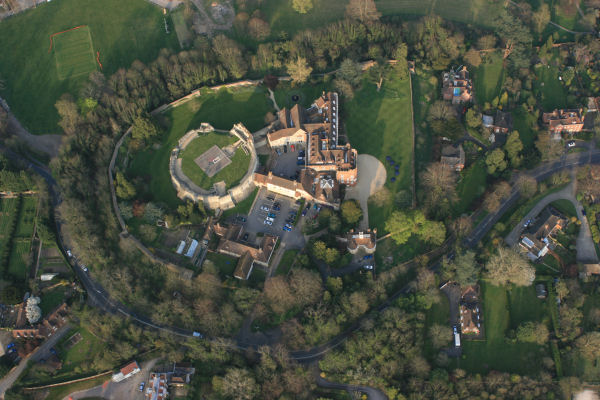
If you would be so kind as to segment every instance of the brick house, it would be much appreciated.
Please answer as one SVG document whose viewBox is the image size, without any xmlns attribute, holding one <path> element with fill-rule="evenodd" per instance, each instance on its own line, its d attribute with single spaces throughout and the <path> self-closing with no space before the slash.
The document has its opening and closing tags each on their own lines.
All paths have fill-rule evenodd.
<svg viewBox="0 0 600 400">
<path fill-rule="evenodd" d="M 471 102 L 473 97 L 473 88 L 472 81 L 465 65 L 458 71 L 452 70 L 448 72 L 444 72 L 442 78 L 442 96 L 444 100 L 450 101 L 454 104 L 458 104 Z"/>
<path fill-rule="evenodd" d="M 583 128 L 584 125 L 582 115 L 582 109 L 557 109 L 550 113 L 543 113 L 542 118 L 543 123 L 548 127 L 549 131 L 553 136 L 555 138 L 560 138 L 560 134 L 564 133 L 573 134 L 580 132 Z"/>
</svg>

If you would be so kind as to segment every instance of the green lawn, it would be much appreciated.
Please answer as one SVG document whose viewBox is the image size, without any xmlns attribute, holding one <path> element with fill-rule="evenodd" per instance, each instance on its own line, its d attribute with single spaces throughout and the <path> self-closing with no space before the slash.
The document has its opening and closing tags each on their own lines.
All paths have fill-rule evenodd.
<svg viewBox="0 0 600 400">
<path fill-rule="evenodd" d="M 7 247 L 11 238 L 12 230 L 16 221 L 20 199 L 16 198 L 2 198 L 0 201 L 0 254 L 8 251 Z"/>
<path fill-rule="evenodd" d="M 298 250 L 286 250 L 283 255 L 280 262 L 275 274 L 278 275 L 287 275 L 298 253 Z"/>
<path fill-rule="evenodd" d="M 45 316 L 47 315 L 63 302 L 65 295 L 65 290 L 66 290 L 64 286 L 59 286 L 57 287 L 43 292 L 40 297 L 41 301 L 40 305 L 39 305 L 42 311 L 42 315 Z"/>
<path fill-rule="evenodd" d="M 8 274 L 15 278 L 15 280 L 26 281 L 30 265 L 29 257 L 31 241 L 27 239 L 15 239 L 10 254 L 8 268 Z"/>
<path fill-rule="evenodd" d="M 184 174 L 200 187 L 207 190 L 212 188 L 213 184 L 221 181 L 225 181 L 227 189 L 237 185 L 247 172 L 250 160 L 250 155 L 245 153 L 241 148 L 237 149 L 233 157 L 231 157 L 231 163 L 216 174 L 210 178 L 195 162 L 195 159 L 200 156 L 214 145 L 217 145 L 221 149 L 238 141 L 237 137 L 227 134 L 213 132 L 200 136 L 189 143 L 180 156 L 182 159 L 182 170 Z"/>
<path fill-rule="evenodd" d="M 548 347 L 527 343 L 511 343 L 504 340 L 507 330 L 515 327 L 522 322 L 532 320 L 538 320 L 543 317 L 544 303 L 536 298 L 531 298 L 533 288 L 513 289 L 509 292 L 503 287 L 498 287 L 484 282 L 482 286 L 483 298 L 483 315 L 486 339 L 485 341 L 463 341 L 463 356 L 457 361 L 456 365 L 471 372 L 486 372 L 492 370 L 511 372 L 527 375 L 534 375 L 541 367 L 541 359 L 549 354 Z"/>
<path fill-rule="evenodd" d="M 370 83 L 365 80 L 361 89 L 356 92 L 353 100 L 344 102 L 342 106 L 343 122 L 347 134 L 352 147 L 356 148 L 359 154 L 365 153 L 375 156 L 385 165 L 387 172 L 387 180 L 385 186 L 392 192 L 392 197 L 400 191 L 407 191 L 409 196 L 412 194 L 413 129 L 412 122 L 410 83 L 409 79 L 401 80 L 393 75 L 384 82 L 381 91 L 377 92 L 375 85 Z M 384 222 L 394 209 L 394 202 L 390 201 L 384 206 L 375 211 L 375 207 L 369 206 L 369 222 L 372 227 L 376 227 L 380 232 L 384 232 Z M 386 162 L 386 156 L 391 156 L 396 165 L 400 166 L 399 175 L 395 175 L 393 166 Z M 391 182 L 391 177 L 395 177 L 395 182 Z"/>
<path fill-rule="evenodd" d="M 38 201 L 37 197 L 31 196 L 24 196 L 22 199 L 21 209 L 20 209 L 18 221 L 15 233 L 15 237 L 26 238 L 31 238 L 33 234 L 34 225 L 36 213 L 36 209 Z"/>
<path fill-rule="evenodd" d="M 143 176 L 149 178 L 149 191 L 148 196 L 155 201 L 164 203 L 173 209 L 181 202 L 177 197 L 170 178 L 169 167 L 169 160 L 172 149 L 177 145 L 177 141 L 189 130 L 197 128 L 201 122 L 208 122 L 218 129 L 230 129 L 236 122 L 241 122 L 251 131 L 255 131 L 264 126 L 264 115 L 272 109 L 265 94 L 267 90 L 262 87 L 251 87 L 233 90 L 225 89 L 215 92 L 207 90 L 200 96 L 184 104 L 169 110 L 165 114 L 171 122 L 170 126 L 162 141 L 161 147 L 157 150 L 151 148 L 134 154 L 127 172 L 128 177 Z"/>
<path fill-rule="evenodd" d="M 83 26 L 74 30 L 62 33 L 53 37 L 53 44 L 52 51 L 55 56 L 58 78 L 62 80 L 73 78 L 84 75 L 87 76 L 93 71 L 97 70 L 98 66 L 95 55 L 89 26 Z"/>
<path fill-rule="evenodd" d="M 331 81 L 325 82 L 321 81 L 315 82 L 298 87 L 292 87 L 290 83 L 282 81 L 274 91 L 275 100 L 280 108 L 291 108 L 298 102 L 302 107 L 309 108 L 316 99 L 321 96 L 323 91 L 329 91 L 333 89 Z M 298 96 L 298 100 L 294 101 L 293 96 Z"/>
<path fill-rule="evenodd" d="M 81 335 L 82 339 L 76 344 L 67 349 L 69 341 L 63 341 L 57 349 L 58 349 L 60 357 L 63 363 L 63 367 L 60 371 L 61 376 L 73 373 L 75 368 L 77 367 L 81 368 L 83 372 L 91 372 L 91 369 L 89 361 L 94 359 L 96 355 L 102 352 L 105 347 L 105 343 L 95 336 L 89 331 L 83 327 L 68 333 L 65 337 L 66 340 L 78 331 Z"/>
<path fill-rule="evenodd" d="M 178 8 L 177 10 L 171 13 L 171 18 L 181 47 L 185 47 L 190 43 L 193 38 L 193 34 L 188 27 L 185 21 L 184 12 L 183 8 Z"/>
<path fill-rule="evenodd" d="M 567 92 L 563 85 L 559 79 L 559 69 L 553 66 L 546 66 L 540 65 L 534 69 L 537 79 L 534 84 L 534 91 L 536 95 L 541 102 L 543 111 L 550 112 L 557 108 L 566 108 L 567 104 Z"/>
<path fill-rule="evenodd" d="M 483 160 L 479 160 L 465 170 L 461 172 L 461 177 L 457 187 L 457 193 L 459 200 L 454 210 L 454 215 L 459 215 L 471 209 L 474 202 L 485 193 L 486 185 L 487 171 Z"/>
<path fill-rule="evenodd" d="M 512 111 L 513 121 L 513 128 L 519 132 L 520 138 L 523 143 L 525 150 L 533 147 L 536 136 L 536 131 L 533 129 L 537 128 L 538 123 L 537 119 L 535 115 L 524 110 L 520 107 L 518 107 Z"/>
<path fill-rule="evenodd" d="M 214 252 L 208 252 L 206 258 L 208 260 L 212 262 L 218 268 L 220 272 L 222 277 L 232 277 L 235 269 L 237 265 L 239 259 L 227 255 L 221 254 Z"/>
<path fill-rule="evenodd" d="M 176 33 L 166 34 L 161 9 L 144 0 L 62 0 L 40 4 L 35 8 L 0 22 L 0 75 L 6 82 L 6 89 L 1 93 L 24 126 L 34 133 L 59 133 L 58 115 L 54 106 L 59 97 L 66 92 L 76 94 L 87 79 L 85 75 L 63 80 L 59 80 L 54 51 L 49 53 L 50 35 L 81 25 L 88 25 L 91 35 L 94 56 L 98 50 L 104 73 L 108 76 L 120 68 L 129 66 L 135 60 L 148 62 L 156 58 L 161 48 L 178 48 Z"/>
<path fill-rule="evenodd" d="M 92 379 L 67 385 L 55 387 L 49 390 L 49 393 L 45 400 L 62 400 L 66 396 L 77 391 L 88 389 L 97 386 L 101 385 L 106 381 L 110 380 L 110 374 L 105 376 L 99 377 Z"/>
<path fill-rule="evenodd" d="M 429 334 L 429 328 L 434 324 L 438 324 L 448 326 L 450 322 L 450 313 L 448 297 L 445 294 L 441 293 L 439 302 L 432 305 L 432 306 L 426 313 L 424 336 Z M 424 341 L 425 345 L 425 352 L 428 357 L 433 357 L 438 353 L 431 345 L 431 341 L 427 339 Z M 451 337 L 447 338 L 450 342 Z"/>
<path fill-rule="evenodd" d="M 491 103 L 495 97 L 499 96 L 504 78 L 503 60 L 502 56 L 499 52 L 487 54 L 486 61 L 477 68 L 474 73 L 474 85 L 477 102 L 482 105 L 486 102 Z"/>
<path fill-rule="evenodd" d="M 421 171 L 425 168 L 427 164 L 435 160 L 432 159 L 433 140 L 434 135 L 426 124 L 427 113 L 432 100 L 437 98 L 438 92 L 437 79 L 433 71 L 418 69 L 416 74 L 412 76 L 413 102 L 413 106 L 415 122 L 415 155 L 416 171 Z M 419 173 L 415 178 L 419 181 Z"/>
<path fill-rule="evenodd" d="M 551 203 L 551 206 L 555 207 L 555 208 L 566 216 L 569 217 L 577 216 L 576 210 L 574 205 L 573 204 L 573 203 L 568 200 L 562 199 L 564 200 L 558 200 Z"/>
<path fill-rule="evenodd" d="M 396 15 L 421 15 L 434 14 L 453 21 L 473 24 L 489 27 L 501 4 L 487 0 L 455 0 L 451 2 L 436 0 L 376 0 L 377 9 L 385 16 Z M 319 28 L 334 21 L 344 18 L 348 0 L 338 0 L 334 1 L 322 0 L 313 0 L 314 8 L 306 14 L 300 14 L 294 11 L 291 5 L 291 1 L 285 0 L 266 0 L 261 3 L 261 11 L 267 18 L 271 25 L 272 36 L 278 36 L 283 32 L 292 35 L 300 30 Z"/>
<path fill-rule="evenodd" d="M 248 215 L 250 211 L 251 207 L 258 192 L 258 188 L 256 188 L 252 194 L 242 201 L 238 203 L 235 207 L 230 209 L 223 212 L 222 218 L 226 218 L 231 216 L 240 215 Z"/>
</svg>

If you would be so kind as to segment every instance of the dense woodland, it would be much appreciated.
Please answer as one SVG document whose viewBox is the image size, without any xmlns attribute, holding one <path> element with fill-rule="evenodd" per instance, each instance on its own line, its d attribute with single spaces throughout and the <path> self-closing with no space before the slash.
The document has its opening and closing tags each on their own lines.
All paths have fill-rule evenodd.
<svg viewBox="0 0 600 400">
<path fill-rule="evenodd" d="M 470 374 L 454 365 L 442 350 L 452 336 L 441 325 L 426 333 L 425 313 L 440 301 L 439 283 L 450 278 L 466 286 L 483 279 L 497 286 L 529 286 L 536 274 L 531 265 L 515 252 L 498 246 L 502 230 L 496 227 L 490 244 L 476 254 L 456 249 L 456 260 L 443 262 L 440 277 L 427 269 L 428 257 L 419 257 L 410 265 L 397 265 L 373 278 L 328 278 L 324 283 L 318 273 L 305 267 L 296 269 L 287 277 L 277 276 L 265 282 L 263 291 L 248 287 L 232 290 L 223 283 L 216 268 L 207 267 L 191 280 L 185 281 L 140 256 L 138 250 L 123 240 L 112 207 L 106 171 L 117 139 L 133 124 L 136 130 L 131 150 L 146 148 L 160 139 L 164 127 L 148 115 L 151 110 L 203 86 L 250 77 L 289 74 L 295 84 L 310 84 L 316 77 L 310 74 L 336 71 L 334 85 L 349 99 L 361 81 L 356 62 L 373 59 L 378 62 L 370 78 L 381 85 L 386 75 L 385 59 L 397 59 L 396 72 L 406 74 L 406 60 L 414 61 L 419 71 L 440 71 L 462 63 L 476 69 L 491 49 L 501 49 L 508 72 L 499 96 L 488 103 L 470 108 L 463 117 L 445 103 L 433 99 L 423 126 L 437 137 L 460 138 L 466 130 L 475 137 L 481 137 L 481 112 L 498 109 L 519 110 L 539 116 L 540 108 L 534 90 L 534 65 L 558 58 L 561 67 L 571 66 L 589 77 L 588 93 L 568 88 L 568 105 L 593 92 L 600 81 L 600 44 L 589 36 L 576 37 L 573 46 L 553 48 L 553 36 L 542 36 L 551 14 L 545 3 L 535 10 L 526 3 L 510 7 L 497 16 L 494 29 L 489 31 L 451 23 L 435 15 L 407 21 L 397 17 L 380 18 L 372 1 L 351 1 L 345 21 L 266 42 L 268 25 L 253 9 L 251 1 L 246 6 L 248 21 L 238 18 L 236 29 L 248 29 L 258 42 L 247 47 L 224 33 L 211 38 L 198 36 L 188 50 L 177 53 L 164 49 L 156 60 L 146 65 L 138 61 L 108 77 L 94 72 L 76 99 L 66 94 L 56 105 L 66 138 L 59 157 L 51 165 L 65 196 L 59 211 L 74 247 L 93 275 L 113 296 L 145 315 L 152 315 L 156 323 L 201 330 L 210 337 L 233 338 L 250 312 L 265 326 L 281 325 L 283 344 L 245 352 L 233 351 L 231 339 L 178 342 L 85 309 L 78 313 L 79 321 L 97 332 L 104 332 L 115 347 L 91 362 L 102 370 L 136 353 L 136 346 L 154 347 L 170 361 L 192 360 L 198 367 L 190 399 L 251 399 L 314 398 L 314 371 L 291 361 L 289 350 L 306 349 L 330 339 L 358 320 L 362 329 L 320 362 L 320 368 L 338 380 L 380 387 L 391 399 L 568 399 L 580 383 L 578 378 L 557 377 L 551 363 L 540 372 L 528 377 L 505 373 Z M 436 248 L 450 235 L 460 240 L 471 228 L 469 219 L 453 214 L 457 201 L 456 178 L 432 159 L 418 168 L 418 210 L 396 210 L 385 226 L 398 246 L 416 237 Z M 536 139 L 526 146 L 516 131 L 506 142 L 483 157 L 481 164 L 488 174 L 487 192 L 471 206 L 493 213 L 512 190 L 508 182 L 514 169 L 529 168 L 559 155 L 562 148 L 532 124 Z M 597 324 L 584 330 L 582 313 L 584 289 L 573 279 L 561 294 L 566 305 L 560 309 L 560 344 L 584 353 L 590 359 L 600 355 Z M 361 320 L 362 316 L 385 299 L 413 276 L 412 293 L 385 310 Z M 587 169 L 579 172 L 580 196 L 592 208 L 599 195 L 594 173 Z M 532 197 L 569 179 L 561 174 L 539 185 L 524 178 L 517 183 L 524 197 Z M 4 166 L 0 174 L 0 189 L 25 190 L 30 179 Z M 300 267 L 307 266 L 313 260 L 328 262 L 328 242 L 312 243 L 308 256 L 299 257 Z M 205 211 L 188 210 L 168 210 L 173 220 L 203 222 Z M 135 190 L 123 176 L 116 176 L 117 193 L 123 200 L 131 197 Z M 352 225 L 360 219 L 350 210 L 343 211 L 336 222 Z M 518 340 L 531 340 L 532 325 L 523 325 L 515 334 Z M 299 13 L 313 3 L 307 0 L 292 0 Z M 424 350 L 430 340 L 436 350 L 434 357 L 425 357 Z M 351 6 L 363 2 L 367 8 Z"/>
</svg>

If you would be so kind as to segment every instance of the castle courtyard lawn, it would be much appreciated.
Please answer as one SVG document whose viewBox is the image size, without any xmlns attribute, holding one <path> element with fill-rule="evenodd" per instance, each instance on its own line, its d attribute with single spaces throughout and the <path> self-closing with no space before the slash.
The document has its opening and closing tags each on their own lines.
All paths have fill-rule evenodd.
<svg viewBox="0 0 600 400">
<path fill-rule="evenodd" d="M 174 209 L 180 202 L 171 181 L 169 170 L 169 160 L 172 149 L 177 145 L 177 141 L 189 130 L 198 128 L 201 122 L 209 122 L 217 129 L 230 130 L 235 123 L 241 122 L 251 131 L 255 131 L 264 126 L 264 117 L 267 112 L 272 111 L 271 103 L 266 96 L 266 89 L 259 87 L 251 87 L 238 89 L 223 89 L 217 92 L 205 90 L 202 95 L 179 106 L 166 111 L 165 115 L 170 121 L 170 126 L 163 139 L 160 148 L 155 150 L 151 147 L 134 155 L 127 171 L 129 177 L 141 176 L 146 177 L 149 182 L 149 191 L 148 195 L 153 201 L 163 203 Z"/>
<path fill-rule="evenodd" d="M 54 51 L 49 52 L 50 35 L 83 25 L 88 25 L 92 40 L 94 57 L 98 51 L 105 75 L 109 76 L 120 68 L 129 67 L 135 59 L 146 63 L 155 59 L 162 48 L 179 48 L 175 32 L 165 33 L 162 10 L 144 0 L 61 0 L 40 4 L 35 8 L 2 21 L 0 27 L 0 76 L 5 80 L 6 88 L 0 95 L 6 100 L 17 117 L 27 129 L 36 134 L 60 133 L 58 113 L 54 105 L 63 93 L 77 94 L 87 78 L 87 74 L 61 80 L 59 79 Z"/>
<path fill-rule="evenodd" d="M 217 145 L 221 149 L 238 141 L 237 137 L 224 133 L 218 133 L 212 132 L 194 139 L 181 153 L 182 163 L 182 170 L 184 174 L 200 187 L 207 190 L 211 188 L 215 182 L 225 181 L 227 189 L 233 187 L 240 181 L 247 171 L 250 160 L 250 155 L 246 153 L 239 147 L 230 159 L 231 163 L 210 178 L 195 162 L 195 159 L 201 155 L 214 145 Z"/>
</svg>

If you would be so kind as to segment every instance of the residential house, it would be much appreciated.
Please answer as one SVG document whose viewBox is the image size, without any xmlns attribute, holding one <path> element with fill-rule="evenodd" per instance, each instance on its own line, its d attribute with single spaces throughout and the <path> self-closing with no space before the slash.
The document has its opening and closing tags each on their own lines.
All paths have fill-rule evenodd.
<svg viewBox="0 0 600 400">
<path fill-rule="evenodd" d="M 58 307 L 45 318 L 33 326 L 27 326 L 25 311 L 26 303 L 23 303 L 19 309 L 15 327 L 12 331 L 12 334 L 15 339 L 25 338 L 23 339 L 34 339 L 32 338 L 42 339 L 50 337 L 67 322 L 67 306 L 65 302 Z"/>
<path fill-rule="evenodd" d="M 491 143 L 495 143 L 497 141 L 503 145 L 506 141 L 507 135 L 512 131 L 513 127 L 513 122 L 512 115 L 508 112 L 504 112 L 500 110 L 497 110 L 494 116 L 483 115 L 483 127 L 488 129 L 490 134 L 489 139 Z"/>
<path fill-rule="evenodd" d="M 356 233 L 354 230 L 350 230 L 346 235 L 347 241 L 347 247 L 348 251 L 352 254 L 356 254 L 360 250 L 361 250 L 368 254 L 373 254 L 376 249 L 376 234 L 377 230 L 375 227 L 373 230 L 369 229 L 365 232 L 360 231 Z"/>
<path fill-rule="evenodd" d="M 546 255 L 549 250 L 553 247 L 552 241 L 555 234 L 559 231 L 563 230 L 568 224 L 568 220 L 553 208 L 548 207 L 542 211 L 537 219 L 538 223 L 533 224 L 526 233 L 522 235 L 519 244 L 526 252 L 528 257 L 534 261 Z"/>
<path fill-rule="evenodd" d="M 560 134 L 565 133 L 574 134 L 580 132 L 583 128 L 584 124 L 582 114 L 582 109 L 557 109 L 550 113 L 543 113 L 542 118 L 543 123 L 548 127 L 549 131 L 555 139 L 560 139 Z"/>
<path fill-rule="evenodd" d="M 596 112 L 600 111 L 600 97 L 589 97 L 588 100 L 587 111 L 590 112 Z"/>
<path fill-rule="evenodd" d="M 338 94 L 334 92 L 323 93 L 307 110 L 297 104 L 290 109 L 284 108 L 278 112 L 278 121 L 273 126 L 273 130 L 267 134 L 267 142 L 274 151 L 286 146 L 294 145 L 299 149 L 305 149 L 306 164 L 303 170 L 305 176 L 321 179 L 335 179 L 338 184 L 355 185 L 357 181 L 357 151 L 348 144 L 339 144 L 339 103 Z M 290 197 L 303 196 L 303 192 L 296 191 L 297 185 L 275 179 L 270 179 L 270 187 L 279 193 Z M 255 183 L 259 185 L 264 184 L 264 179 L 258 173 L 255 177 Z M 301 181 L 301 186 L 306 186 Z"/>
<path fill-rule="evenodd" d="M 466 66 L 463 66 L 460 70 L 456 71 L 452 70 L 443 74 L 442 87 L 442 96 L 444 100 L 450 101 L 454 104 L 458 104 L 471 102 L 473 97 L 473 86 Z"/>
<path fill-rule="evenodd" d="M 149 384 L 146 390 L 145 398 L 149 400 L 162 400 L 167 399 L 169 395 L 168 388 L 168 377 L 167 373 L 162 373 L 152 372 L 150 375 Z"/>
<path fill-rule="evenodd" d="M 238 279 L 245 280 L 249 279 L 253 269 L 256 264 L 267 267 L 273 253 L 279 237 L 277 236 L 266 234 L 261 238 L 259 244 L 256 246 L 241 241 L 241 236 L 243 232 L 241 225 L 232 225 L 228 227 L 223 226 L 217 223 L 213 226 L 213 230 L 220 238 L 217 248 L 218 253 L 225 254 L 239 259 L 234 272 L 234 277 Z"/>
<path fill-rule="evenodd" d="M 461 144 L 457 145 L 446 145 L 442 147 L 441 156 L 440 162 L 445 165 L 449 168 L 458 172 L 462 171 L 465 166 L 465 153 L 463 148 Z"/>
<path fill-rule="evenodd" d="M 479 335 L 481 332 L 481 311 L 479 301 L 479 294 L 477 286 L 469 286 L 462 292 L 461 296 L 459 309 L 460 315 L 461 332 L 464 334 L 470 334 Z"/>
<path fill-rule="evenodd" d="M 119 372 L 115 374 L 113 374 L 112 379 L 115 382 L 120 382 L 140 372 L 141 370 L 137 362 L 133 361 L 122 368 L 121 368 Z"/>
</svg>

